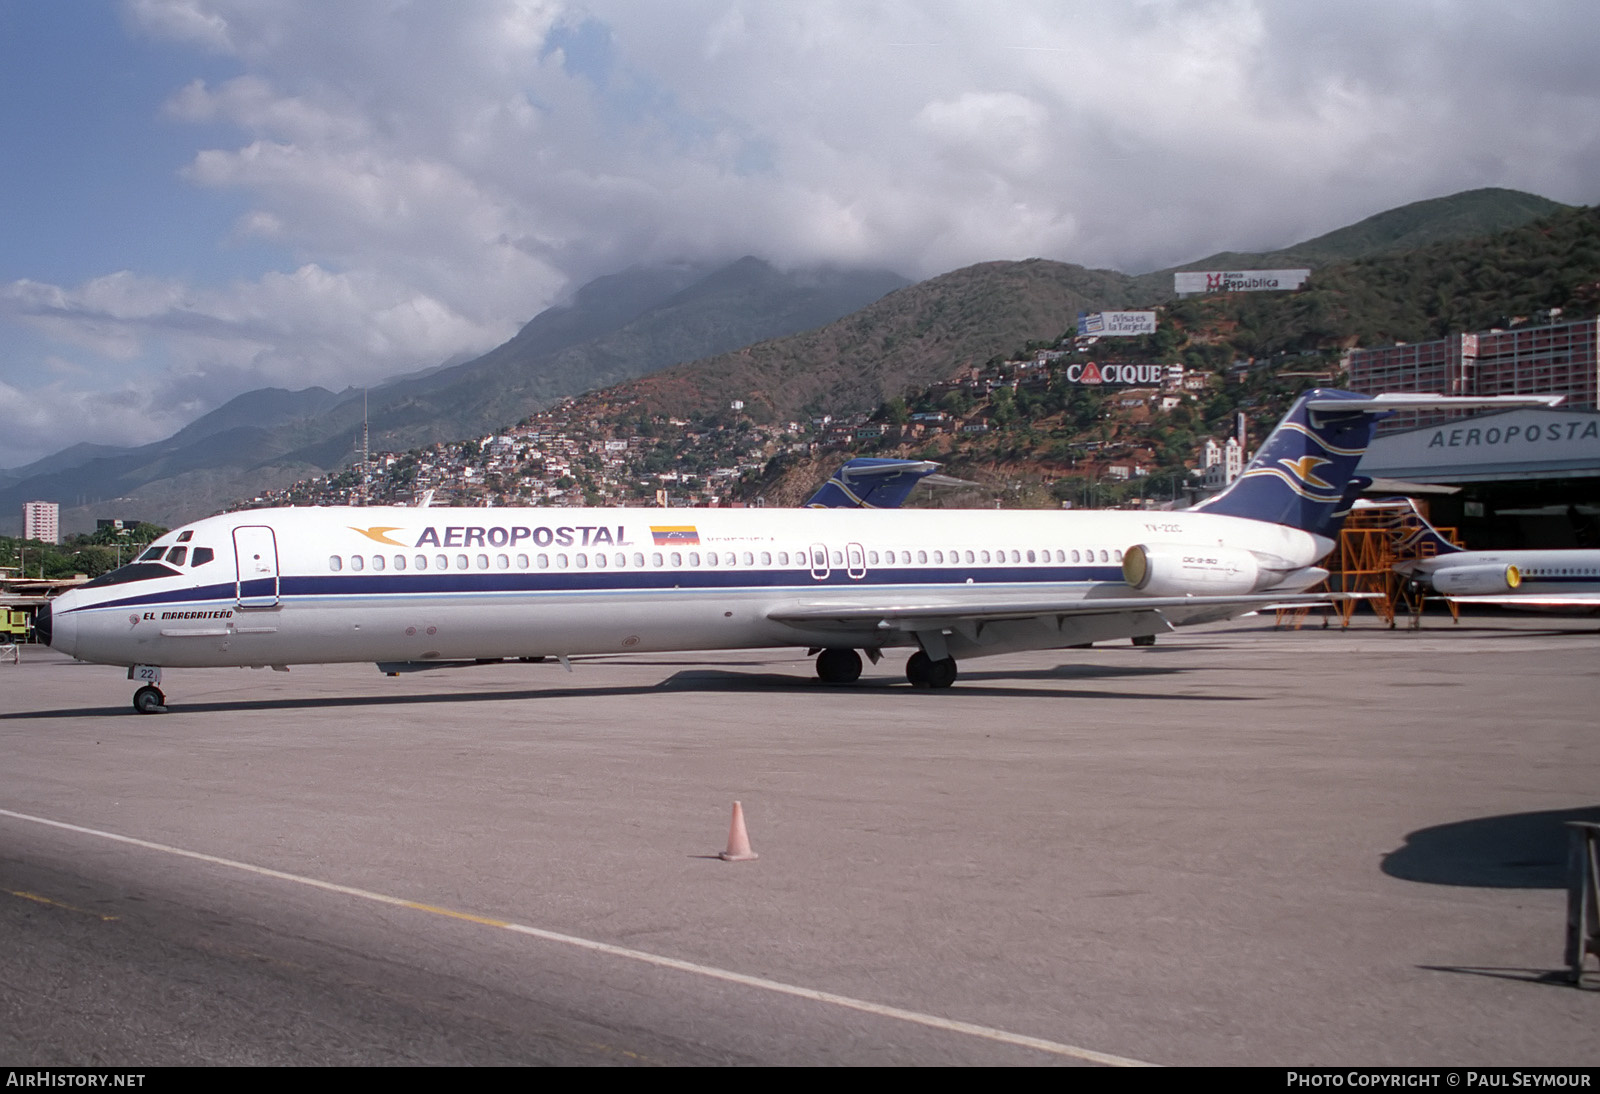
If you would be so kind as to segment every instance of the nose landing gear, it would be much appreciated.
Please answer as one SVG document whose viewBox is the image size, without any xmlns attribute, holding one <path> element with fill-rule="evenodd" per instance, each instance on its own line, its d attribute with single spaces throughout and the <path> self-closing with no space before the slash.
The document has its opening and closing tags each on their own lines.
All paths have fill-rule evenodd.
<svg viewBox="0 0 1600 1094">
<path fill-rule="evenodd" d="M 164 694 L 159 688 L 152 685 L 147 685 L 139 688 L 134 694 L 132 704 L 135 711 L 141 714 L 154 714 L 166 712 L 165 699 Z"/>
<path fill-rule="evenodd" d="M 161 679 L 161 667 L 153 665 L 133 665 L 128 668 L 128 679 L 143 684 L 135 691 L 132 702 L 133 708 L 139 714 L 166 713 L 165 697 L 159 686 Z"/>
</svg>

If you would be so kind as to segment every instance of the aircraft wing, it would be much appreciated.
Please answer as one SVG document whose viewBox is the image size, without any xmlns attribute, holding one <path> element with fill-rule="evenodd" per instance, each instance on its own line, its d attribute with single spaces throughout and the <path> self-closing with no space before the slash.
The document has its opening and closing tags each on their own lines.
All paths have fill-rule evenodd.
<svg viewBox="0 0 1600 1094">
<path fill-rule="evenodd" d="M 1348 594 L 1326 593 L 1287 594 L 1281 593 L 1221 596 L 1058 598 L 979 599 L 918 597 L 902 601 L 871 604 L 836 601 L 793 602 L 768 611 L 768 619 L 809 629 L 858 630 L 865 626 L 882 631 L 916 631 L 1015 620 L 1036 620 L 1064 624 L 1071 618 L 1174 611 L 1207 613 L 1218 612 L 1217 618 L 1270 607 L 1312 606 L 1343 598 Z"/>
<path fill-rule="evenodd" d="M 1476 604 L 1497 605 L 1515 608 L 1579 608 L 1600 609 L 1600 592 L 1553 595 L 1543 594 L 1467 595 L 1442 597 L 1449 602 L 1457 604 Z"/>
</svg>

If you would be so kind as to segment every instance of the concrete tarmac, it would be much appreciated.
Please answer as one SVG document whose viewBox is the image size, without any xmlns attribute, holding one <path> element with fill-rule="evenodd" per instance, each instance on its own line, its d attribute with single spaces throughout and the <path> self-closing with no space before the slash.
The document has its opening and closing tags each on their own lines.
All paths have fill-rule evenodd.
<svg viewBox="0 0 1600 1094">
<path fill-rule="evenodd" d="M 1565 819 L 1600 819 L 1600 634 L 1594 621 L 1504 615 L 1390 632 L 1366 617 L 1350 630 L 1276 631 L 1258 619 L 1164 636 L 1153 649 L 1123 644 L 968 661 L 949 692 L 911 690 L 894 655 L 849 688 L 820 685 L 802 651 L 604 658 L 383 677 L 370 665 L 167 672 L 168 715 L 136 716 L 124 674 L 27 647 L 20 666 L 0 665 L 0 1032 L 0 1064 L 298 1063 L 1600 1065 L 1600 992 L 1563 983 Z M 742 800 L 758 862 L 720 862 L 733 799 Z"/>
</svg>

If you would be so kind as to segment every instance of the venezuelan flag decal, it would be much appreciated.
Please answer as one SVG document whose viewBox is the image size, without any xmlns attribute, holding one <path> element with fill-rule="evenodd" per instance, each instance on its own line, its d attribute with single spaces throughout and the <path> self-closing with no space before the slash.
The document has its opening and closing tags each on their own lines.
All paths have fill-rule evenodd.
<svg viewBox="0 0 1600 1094">
<path fill-rule="evenodd" d="M 700 541 L 696 526 L 650 526 L 655 546 L 672 546 L 699 545 Z"/>
</svg>

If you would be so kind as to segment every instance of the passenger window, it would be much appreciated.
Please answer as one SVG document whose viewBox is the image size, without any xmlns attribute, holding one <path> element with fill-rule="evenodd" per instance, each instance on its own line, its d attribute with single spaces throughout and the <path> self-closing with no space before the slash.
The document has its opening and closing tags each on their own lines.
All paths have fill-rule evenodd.
<svg viewBox="0 0 1600 1094">
<path fill-rule="evenodd" d="M 457 569 L 466 570 L 468 567 L 468 557 L 464 554 L 458 554 L 455 563 Z"/>
<path fill-rule="evenodd" d="M 518 570 L 527 570 L 529 567 L 529 555 L 520 553 L 516 557 L 516 566 Z"/>
<path fill-rule="evenodd" d="M 476 568 L 480 570 L 485 570 L 489 568 L 489 563 L 488 556 L 484 554 L 480 554 L 476 556 Z"/>
<path fill-rule="evenodd" d="M 734 552 L 725 552 L 723 556 L 723 561 L 726 566 L 734 566 L 736 563 L 736 558 Z"/>
<path fill-rule="evenodd" d="M 651 563 L 652 567 L 659 568 L 663 567 L 665 563 L 663 554 L 659 552 L 654 552 L 651 556 Z"/>
<path fill-rule="evenodd" d="M 842 567 L 843 561 L 841 552 L 837 549 L 831 550 L 831 563 L 834 568 Z"/>
<path fill-rule="evenodd" d="M 741 560 L 742 564 L 747 567 L 754 565 L 754 555 L 750 552 L 747 551 L 742 553 Z"/>
<path fill-rule="evenodd" d="M 352 571 L 361 571 L 364 567 L 364 561 L 362 556 L 355 555 L 350 558 L 350 567 Z"/>
<path fill-rule="evenodd" d="M 337 555 L 329 556 L 329 569 L 334 572 L 340 572 L 343 566 L 341 557 Z"/>
<path fill-rule="evenodd" d="M 450 567 L 447 555 L 440 554 L 435 556 L 435 564 L 437 569 L 446 570 Z"/>
<path fill-rule="evenodd" d="M 502 570 L 506 570 L 510 568 L 510 560 L 508 556 L 504 554 L 497 554 L 495 560 L 497 569 Z"/>
<path fill-rule="evenodd" d="M 784 551 L 780 551 L 777 555 L 777 564 L 780 566 L 787 566 L 789 563 L 789 559 L 788 552 Z"/>
<path fill-rule="evenodd" d="M 715 567 L 718 563 L 718 556 L 716 552 L 706 552 L 706 563 L 708 567 Z M 691 553 L 691 558 L 695 557 Z"/>
<path fill-rule="evenodd" d="M 1035 563 L 1037 560 L 1035 551 L 1031 549 L 1027 551 L 1026 555 L 1028 563 Z"/>
<path fill-rule="evenodd" d="M 198 567 L 212 561 L 214 557 L 214 552 L 212 549 L 203 547 L 195 547 L 191 561 L 191 566 Z"/>
<path fill-rule="evenodd" d="M 543 570 L 549 568 L 549 556 L 544 553 L 539 553 L 535 559 L 537 568 Z"/>
<path fill-rule="evenodd" d="M 616 552 L 613 558 L 614 565 L 619 568 L 625 567 L 627 560 L 626 554 L 622 552 Z"/>
<path fill-rule="evenodd" d="M 406 560 L 404 555 L 395 555 L 393 561 L 394 570 L 401 571 L 406 570 Z"/>
<path fill-rule="evenodd" d="M 560 569 L 564 569 L 568 568 L 569 564 L 568 556 L 564 553 L 559 553 L 555 556 L 556 562 L 556 568 Z"/>
<path fill-rule="evenodd" d="M 772 557 L 771 552 L 763 551 L 760 556 L 761 558 L 761 565 L 765 567 L 772 565 Z"/>
<path fill-rule="evenodd" d="M 415 570 L 427 570 L 427 556 L 423 554 L 417 554 L 414 559 Z"/>
<path fill-rule="evenodd" d="M 678 552 L 671 552 L 669 556 L 670 565 L 675 568 L 681 567 L 683 563 L 682 555 Z"/>
<path fill-rule="evenodd" d="M 581 552 L 574 554 L 574 559 L 575 567 L 579 569 L 585 569 L 588 565 L 588 554 Z"/>
<path fill-rule="evenodd" d="M 167 562 L 175 566 L 182 566 L 186 561 L 188 552 L 188 548 L 184 546 L 175 546 L 168 551 L 166 558 Z"/>
<path fill-rule="evenodd" d="M 700 556 L 698 552 L 688 552 L 688 559 L 690 567 L 700 567 Z"/>
<path fill-rule="evenodd" d="M 375 571 L 383 571 L 385 568 L 385 561 L 383 556 L 379 555 L 373 555 L 371 562 L 371 568 Z"/>
</svg>

